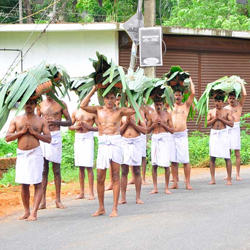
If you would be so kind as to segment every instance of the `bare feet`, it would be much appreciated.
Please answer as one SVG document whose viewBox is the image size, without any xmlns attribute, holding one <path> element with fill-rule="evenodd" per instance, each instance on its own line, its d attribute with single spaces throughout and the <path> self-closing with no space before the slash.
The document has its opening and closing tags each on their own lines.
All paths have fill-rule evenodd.
<svg viewBox="0 0 250 250">
<path fill-rule="evenodd" d="M 150 194 L 154 194 L 158 193 L 158 189 L 153 189 L 150 193 Z"/>
<path fill-rule="evenodd" d="M 93 215 L 92 213 L 92 217 L 95 217 L 106 214 L 106 212 L 104 208 L 102 209 L 98 209 Z"/>
<path fill-rule="evenodd" d="M 134 180 L 132 178 L 132 180 L 127 183 L 129 184 L 135 184 Z"/>
<path fill-rule="evenodd" d="M 118 203 L 119 205 L 128 203 L 125 201 L 127 200 L 120 199 L 122 200 L 118 201 Z"/>
<path fill-rule="evenodd" d="M 165 193 L 167 194 L 171 194 L 171 192 L 167 189 L 165 189 Z"/>
<path fill-rule="evenodd" d="M 190 184 L 186 184 L 186 189 L 189 190 L 193 190 L 192 186 Z"/>
<path fill-rule="evenodd" d="M 46 209 L 46 203 L 42 204 L 40 204 L 39 209 L 39 210 L 44 209 Z"/>
<path fill-rule="evenodd" d="M 64 206 L 61 202 L 56 202 L 56 207 L 60 209 L 66 209 L 68 207 Z"/>
<path fill-rule="evenodd" d="M 216 184 L 215 181 L 216 180 L 212 180 L 207 184 L 212 185 Z"/>
<path fill-rule="evenodd" d="M 237 175 L 236 180 L 239 181 L 243 180 L 239 175 L 238 177 Z"/>
<path fill-rule="evenodd" d="M 147 180 L 142 180 L 142 185 L 147 185 L 149 184 L 145 181 Z"/>
<path fill-rule="evenodd" d="M 37 220 L 37 217 L 35 216 L 30 215 L 26 220 L 27 221 L 33 221 Z"/>
<path fill-rule="evenodd" d="M 226 184 L 227 185 L 232 185 L 232 184 L 231 180 L 228 180 Z"/>
<path fill-rule="evenodd" d="M 227 180 L 228 177 L 224 177 L 223 180 Z"/>
<path fill-rule="evenodd" d="M 178 184 L 174 184 L 170 187 L 168 188 L 170 189 L 178 189 Z"/>
<path fill-rule="evenodd" d="M 112 190 L 113 190 L 113 187 L 111 183 L 110 185 L 105 188 L 105 191 Z"/>
<path fill-rule="evenodd" d="M 28 218 L 30 215 L 30 213 L 26 213 L 18 218 L 20 219 L 18 220 L 23 220 Z"/>
<path fill-rule="evenodd" d="M 141 199 L 137 199 L 136 202 L 138 204 L 144 204 L 144 203 Z"/>
<path fill-rule="evenodd" d="M 78 199 L 84 199 L 85 198 L 84 194 L 80 194 L 75 198 Z"/>
<path fill-rule="evenodd" d="M 170 182 L 174 182 L 174 179 L 171 179 Z M 178 176 L 177 182 L 179 182 L 179 178 Z"/>
<path fill-rule="evenodd" d="M 116 210 L 113 210 L 109 216 L 110 217 L 118 217 L 118 214 Z"/>
<path fill-rule="evenodd" d="M 94 194 L 90 194 L 88 200 L 94 200 L 95 199 Z"/>
</svg>

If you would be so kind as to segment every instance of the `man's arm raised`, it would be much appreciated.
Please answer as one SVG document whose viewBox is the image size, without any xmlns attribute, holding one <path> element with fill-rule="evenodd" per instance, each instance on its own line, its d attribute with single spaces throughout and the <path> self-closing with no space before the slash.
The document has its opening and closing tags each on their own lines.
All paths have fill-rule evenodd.
<svg viewBox="0 0 250 250">
<path fill-rule="evenodd" d="M 86 111 L 90 113 L 93 113 L 97 114 L 97 110 L 96 106 L 88 106 L 89 103 L 91 98 L 94 94 L 97 89 L 96 86 L 93 86 L 92 90 L 90 91 L 82 101 L 80 105 L 80 109 L 81 108 Z"/>
<path fill-rule="evenodd" d="M 194 100 L 195 94 L 195 89 L 191 76 L 190 78 L 190 89 L 191 91 L 189 96 L 186 102 L 187 107 L 190 107 L 192 104 Z"/>
<path fill-rule="evenodd" d="M 120 107 L 122 108 L 119 108 L 121 112 L 121 116 L 130 116 L 136 113 L 134 109 L 130 108 Z"/>
<path fill-rule="evenodd" d="M 244 105 L 247 95 L 246 89 L 244 84 L 241 82 L 242 92 L 242 97 L 239 103 L 243 108 L 243 106 Z"/>
</svg>

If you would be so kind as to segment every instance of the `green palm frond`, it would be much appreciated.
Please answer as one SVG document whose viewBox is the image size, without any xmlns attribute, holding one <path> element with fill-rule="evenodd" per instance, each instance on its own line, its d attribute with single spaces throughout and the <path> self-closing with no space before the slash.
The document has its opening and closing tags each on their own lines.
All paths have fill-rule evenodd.
<svg viewBox="0 0 250 250">
<path fill-rule="evenodd" d="M 236 96 L 237 99 L 240 94 L 241 90 L 241 83 L 246 84 L 244 80 L 237 76 L 233 76 L 229 77 L 225 76 L 215 81 L 208 84 L 204 92 L 197 103 L 196 107 L 199 112 L 199 114 L 196 123 L 199 123 L 205 115 L 205 127 L 207 127 L 207 116 L 209 109 L 209 99 L 214 97 L 216 95 L 225 95 L 225 96 L 231 92 L 235 92 Z"/>
<path fill-rule="evenodd" d="M 46 65 L 46 61 L 40 62 L 40 64 L 17 75 L 11 80 L 1 85 L 0 91 L 1 123 L 0 128 L 1 130 L 6 121 L 8 117 L 10 110 L 15 106 L 16 102 L 20 102 L 17 111 L 15 115 L 17 115 L 24 106 L 27 101 L 33 96 L 35 95 L 38 97 L 42 93 L 36 93 L 36 90 L 39 85 L 51 80 L 53 90 L 56 93 L 51 95 L 58 103 L 64 107 L 63 105 L 56 95 L 60 91 L 63 97 L 67 94 L 70 87 L 70 80 L 69 76 L 64 68 L 55 64 L 50 65 Z"/>
</svg>

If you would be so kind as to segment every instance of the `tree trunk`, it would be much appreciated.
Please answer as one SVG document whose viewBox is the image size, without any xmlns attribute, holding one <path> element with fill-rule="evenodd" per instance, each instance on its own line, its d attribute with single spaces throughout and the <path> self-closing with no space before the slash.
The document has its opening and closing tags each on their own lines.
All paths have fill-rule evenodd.
<svg viewBox="0 0 250 250">
<path fill-rule="evenodd" d="M 103 1 L 102 0 L 98 0 L 98 3 L 100 7 L 102 7 L 102 3 Z"/>
<path fill-rule="evenodd" d="M 26 12 L 26 16 L 30 16 L 32 13 L 31 5 L 29 0 L 24 0 L 24 4 Z M 27 19 L 27 23 L 34 23 L 32 17 L 28 17 Z"/>
<path fill-rule="evenodd" d="M 23 23 L 23 19 L 22 21 L 23 15 L 22 4 L 22 0 L 19 0 L 19 14 L 20 24 Z"/>
</svg>

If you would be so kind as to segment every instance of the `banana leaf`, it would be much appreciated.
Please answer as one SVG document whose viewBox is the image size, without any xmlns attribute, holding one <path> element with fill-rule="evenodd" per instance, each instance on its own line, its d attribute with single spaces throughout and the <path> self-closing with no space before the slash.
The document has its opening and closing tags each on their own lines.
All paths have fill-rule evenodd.
<svg viewBox="0 0 250 250">
<path fill-rule="evenodd" d="M 16 102 L 20 101 L 19 106 L 15 115 L 17 115 L 24 106 L 31 96 L 33 96 L 38 85 L 50 80 L 52 83 L 52 89 L 55 91 L 48 94 L 63 107 L 65 106 L 61 102 L 56 95 L 58 95 L 58 90 L 64 96 L 68 94 L 68 90 L 70 86 L 69 76 L 64 68 L 55 64 L 51 65 L 46 65 L 45 60 L 38 65 L 16 76 L 10 81 L 5 83 L 1 86 L 0 93 L 1 121 L 1 126 L 4 125 L 8 117 L 9 112 L 14 106 Z M 59 75 L 60 72 L 62 78 L 55 82 L 55 75 Z"/>
<path fill-rule="evenodd" d="M 226 94 L 230 94 L 229 93 L 234 91 L 237 99 L 241 91 L 241 83 L 246 84 L 244 80 L 237 76 L 233 76 L 229 77 L 225 76 L 221 78 L 216 80 L 215 81 L 208 84 L 204 92 L 197 103 L 196 107 L 199 112 L 198 119 L 197 117 L 196 123 L 200 123 L 203 117 L 205 116 L 205 127 L 207 127 L 207 115 L 209 111 L 209 99 L 213 97 L 217 93 L 224 92 L 225 94 L 225 100 L 226 98 Z"/>
<path fill-rule="evenodd" d="M 8 118 L 10 112 L 10 108 L 9 110 L 6 104 L 1 110 L 0 113 L 0 129 L 1 131 Z"/>
</svg>

